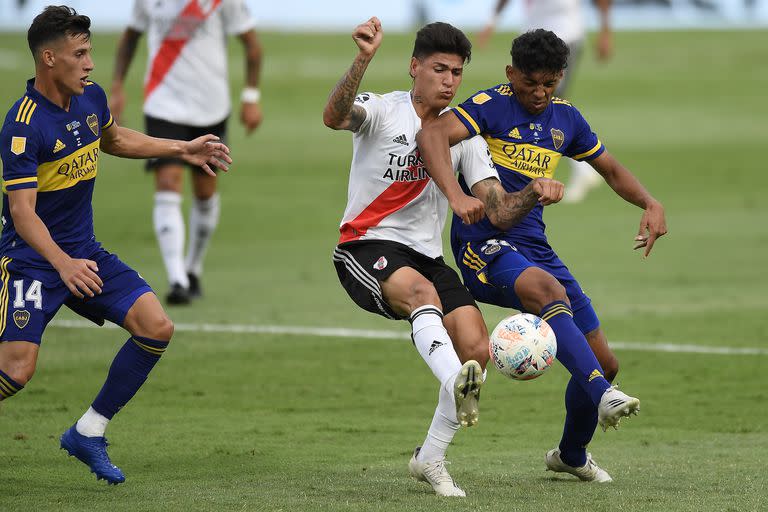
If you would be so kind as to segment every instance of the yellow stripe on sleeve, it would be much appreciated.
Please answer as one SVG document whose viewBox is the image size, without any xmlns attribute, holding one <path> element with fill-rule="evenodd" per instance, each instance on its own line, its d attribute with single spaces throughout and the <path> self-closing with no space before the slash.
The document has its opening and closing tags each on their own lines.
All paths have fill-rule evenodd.
<svg viewBox="0 0 768 512">
<path fill-rule="evenodd" d="M 26 107 L 27 103 L 31 101 L 28 97 L 25 96 L 22 102 L 19 107 L 19 109 L 16 116 L 15 121 L 18 122 L 20 121 L 22 117 L 22 113 Z"/>
<path fill-rule="evenodd" d="M 572 157 L 575 160 L 581 160 L 590 156 L 600 149 L 602 147 L 602 143 L 599 139 L 598 141 L 595 147 L 594 147 L 590 150 L 584 153 L 579 154 Z"/>
<path fill-rule="evenodd" d="M 102 130 L 108 129 L 114 122 L 113 116 L 111 114 L 110 117 L 107 123 L 103 126 L 102 125 Z"/>
<path fill-rule="evenodd" d="M 26 183 L 37 182 L 38 178 L 35 176 L 31 177 L 20 178 L 9 180 L 4 182 L 4 187 L 20 184 Z"/>
<path fill-rule="evenodd" d="M 37 106 L 37 103 L 32 102 L 32 106 L 29 110 L 29 111 L 24 120 L 25 124 L 29 125 L 31 120 L 31 118 Z"/>
<path fill-rule="evenodd" d="M 461 107 L 458 106 L 453 110 L 458 113 L 468 121 L 475 131 L 472 135 L 476 135 L 480 133 L 480 128 L 471 116 Z"/>
</svg>

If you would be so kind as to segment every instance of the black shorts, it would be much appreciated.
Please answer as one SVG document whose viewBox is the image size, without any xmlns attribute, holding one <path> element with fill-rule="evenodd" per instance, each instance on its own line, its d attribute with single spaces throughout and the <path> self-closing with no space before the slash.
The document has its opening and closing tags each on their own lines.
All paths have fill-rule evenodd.
<svg viewBox="0 0 768 512">
<path fill-rule="evenodd" d="M 475 301 L 454 270 L 446 264 L 442 257 L 432 259 L 400 243 L 392 241 L 365 240 L 342 243 L 334 249 L 333 260 L 340 282 L 354 302 L 363 309 L 390 319 L 405 319 L 392 310 L 383 297 L 380 282 L 384 281 L 398 269 L 404 267 L 413 268 L 426 277 L 434 285 L 442 304 L 443 313 L 447 314 L 460 307 L 470 305 L 477 307 Z"/>
<path fill-rule="evenodd" d="M 210 126 L 199 127 L 174 123 L 147 115 L 145 115 L 145 126 L 147 135 L 154 137 L 188 141 L 210 133 L 220 138 L 225 143 L 226 135 L 227 118 L 217 124 Z M 181 159 L 171 158 L 155 158 L 146 160 L 146 169 L 149 171 L 154 170 L 164 165 L 174 163 L 186 166 L 188 164 Z M 193 167 L 200 172 L 205 172 L 199 167 Z"/>
</svg>

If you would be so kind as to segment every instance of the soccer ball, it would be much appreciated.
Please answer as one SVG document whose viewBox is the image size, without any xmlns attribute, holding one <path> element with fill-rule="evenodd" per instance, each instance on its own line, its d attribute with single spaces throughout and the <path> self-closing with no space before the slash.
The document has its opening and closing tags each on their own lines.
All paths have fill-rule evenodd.
<svg viewBox="0 0 768 512">
<path fill-rule="evenodd" d="M 499 371 L 506 376 L 516 380 L 529 380 L 540 376 L 551 366 L 556 356 L 557 346 L 555 334 L 547 322 L 536 316 L 525 312 L 502 319 L 490 335 L 490 355 L 493 362 Z"/>
</svg>

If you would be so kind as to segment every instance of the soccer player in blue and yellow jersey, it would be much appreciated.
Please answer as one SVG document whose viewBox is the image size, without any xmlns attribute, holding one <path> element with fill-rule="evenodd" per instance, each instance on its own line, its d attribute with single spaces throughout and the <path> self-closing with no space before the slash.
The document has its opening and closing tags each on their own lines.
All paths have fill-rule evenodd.
<svg viewBox="0 0 768 512">
<path fill-rule="evenodd" d="M 548 243 L 542 216 L 544 206 L 531 196 L 528 203 L 530 214 L 509 230 L 498 229 L 487 217 L 482 218 L 482 204 L 493 204 L 495 190 L 473 187 L 474 198 L 468 196 L 470 191 L 453 177 L 448 151 L 449 145 L 474 135 L 483 134 L 489 146 L 504 189 L 510 191 L 521 190 L 536 177 L 552 177 L 562 156 L 588 161 L 620 197 L 644 210 L 634 248 L 645 247 L 645 257 L 649 254 L 656 239 L 666 233 L 664 209 L 626 168 L 607 151 L 578 110 L 569 103 L 553 96 L 567 62 L 568 46 L 553 33 L 540 29 L 523 34 L 514 40 L 512 48 L 512 65 L 506 68 L 508 82 L 477 93 L 452 111 L 444 113 L 435 123 L 424 126 L 417 139 L 431 176 L 437 181 L 455 212 L 451 233 L 452 249 L 465 283 L 477 300 L 536 314 L 548 321 L 557 336 L 558 346 L 557 357 L 572 375 L 565 394 L 566 412 L 565 428 L 559 447 L 547 453 L 546 464 L 549 470 L 572 473 L 583 480 L 603 482 L 612 480 L 607 472 L 597 466 L 586 451 L 598 422 L 605 428 L 618 425 L 620 418 L 639 411 L 639 401 L 610 385 L 618 370 L 618 363 L 608 344 L 590 300 Z"/>
<path fill-rule="evenodd" d="M 211 165 L 227 171 L 229 149 L 210 134 L 188 142 L 154 138 L 116 125 L 111 116 L 103 89 L 87 79 L 94 67 L 91 55 L 90 19 L 65 6 L 48 7 L 32 21 L 27 39 L 35 61 L 35 77 L 27 82 L 25 94 L 10 108 L 0 132 L 3 202 L 0 248 L 0 401 L 17 393 L 28 383 L 34 373 L 43 331 L 63 304 L 99 324 L 109 320 L 126 329 L 131 335 L 116 355 L 102 389 L 84 415 L 61 436 L 61 447 L 90 467 L 97 477 L 115 485 L 126 480 L 122 472 L 108 458 L 104 434 L 109 420 L 134 396 L 167 347 L 174 329 L 153 291 L 140 275 L 95 241 L 91 200 L 101 151 L 127 158 L 176 157 L 212 172 Z"/>
</svg>

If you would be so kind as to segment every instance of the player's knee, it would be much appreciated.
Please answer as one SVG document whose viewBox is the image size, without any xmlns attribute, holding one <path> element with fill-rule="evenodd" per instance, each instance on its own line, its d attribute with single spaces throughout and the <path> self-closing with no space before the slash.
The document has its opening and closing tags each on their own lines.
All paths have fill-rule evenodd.
<svg viewBox="0 0 768 512">
<path fill-rule="evenodd" d="M 141 335 L 155 340 L 166 341 L 170 341 L 174 332 L 174 325 L 170 318 L 164 314 L 159 315 L 151 320 L 146 322 L 142 329 L 145 333 Z"/>
<path fill-rule="evenodd" d="M 410 299 L 412 310 L 424 305 L 433 305 L 442 308 L 439 296 L 433 284 L 425 279 L 425 280 L 416 282 L 411 286 L 410 293 Z"/>
<path fill-rule="evenodd" d="M 32 378 L 35 372 L 36 366 L 34 361 L 19 359 L 15 359 L 5 363 L 3 370 L 3 372 L 17 383 L 23 386 L 27 384 Z"/>
<path fill-rule="evenodd" d="M 523 305 L 531 311 L 539 311 L 547 305 L 557 301 L 563 301 L 569 303 L 565 287 L 553 276 L 547 272 L 537 268 L 533 267 L 528 269 L 521 275 L 522 279 L 518 279 L 520 285 L 516 284 L 516 291 L 523 301 Z"/>
</svg>

